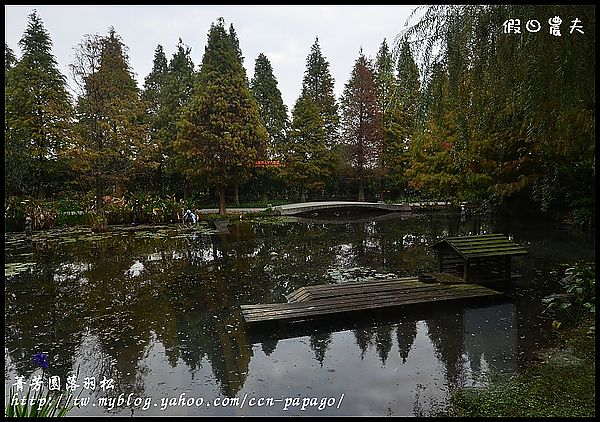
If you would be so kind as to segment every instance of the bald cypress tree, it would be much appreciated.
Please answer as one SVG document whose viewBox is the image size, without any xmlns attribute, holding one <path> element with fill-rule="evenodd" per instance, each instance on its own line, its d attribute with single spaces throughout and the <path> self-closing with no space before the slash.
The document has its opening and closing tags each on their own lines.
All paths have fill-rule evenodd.
<svg viewBox="0 0 600 422">
<path fill-rule="evenodd" d="M 252 92 L 258 104 L 261 117 L 269 134 L 268 156 L 272 158 L 281 156 L 284 141 L 289 124 L 286 105 L 283 103 L 282 96 L 277 84 L 270 61 L 263 53 L 260 53 L 255 62 L 254 75 L 250 84 Z"/>
<path fill-rule="evenodd" d="M 329 69 L 329 63 L 323 55 L 320 47 L 318 38 L 317 37 L 306 60 L 306 69 L 304 74 L 301 95 L 312 99 L 319 109 L 319 113 L 322 117 L 325 133 L 327 149 L 331 149 L 337 141 L 338 134 L 339 120 L 338 107 L 333 90 L 334 86 L 334 81 Z"/>
<path fill-rule="evenodd" d="M 178 155 L 174 147 L 177 136 L 177 125 L 181 118 L 181 114 L 193 95 L 194 85 L 197 76 L 191 56 L 191 48 L 184 44 L 180 38 L 176 50 L 169 62 L 162 96 L 163 108 L 160 118 L 163 129 L 164 149 L 164 174 L 166 183 L 170 190 L 175 190 L 184 180 L 183 189 L 183 195 L 186 199 L 189 195 L 189 177 L 184 176 L 181 166 L 185 158 Z"/>
<path fill-rule="evenodd" d="M 420 102 L 420 88 L 419 71 L 408 43 L 404 42 L 401 46 L 398 57 L 397 66 L 396 92 L 395 92 L 393 105 L 390 110 L 387 131 L 389 138 L 386 146 L 388 170 L 387 180 L 390 185 L 400 192 L 406 191 L 409 183 L 406 173 L 409 164 L 409 152 L 414 137 L 417 132 L 418 118 L 418 106 Z"/>
<path fill-rule="evenodd" d="M 286 105 L 283 102 L 271 64 L 266 55 L 260 53 L 255 62 L 254 71 L 254 75 L 250 83 L 251 89 L 259 107 L 260 114 L 269 135 L 267 147 L 263 158 L 274 159 L 282 159 L 285 146 L 286 138 L 289 127 L 289 122 Z M 268 199 L 268 189 L 276 180 L 281 173 L 281 168 L 268 167 L 270 168 L 256 168 L 257 180 L 264 200 Z"/>
<path fill-rule="evenodd" d="M 365 182 L 376 167 L 380 159 L 382 144 L 382 115 L 377 101 L 372 71 L 368 62 L 362 53 L 362 48 L 355 64 L 350 79 L 346 85 L 341 101 L 342 117 L 341 121 L 342 133 L 341 140 L 345 147 L 345 156 L 353 171 L 358 183 L 358 201 L 365 201 L 364 188 Z"/>
<path fill-rule="evenodd" d="M 167 60 L 162 46 L 158 45 L 155 51 L 153 63 L 153 67 L 149 75 L 145 78 L 144 89 L 141 94 L 142 99 L 145 101 L 146 117 L 148 121 L 149 141 L 154 147 L 156 154 L 152 157 L 156 164 L 156 177 L 159 191 L 163 194 L 164 190 L 163 175 L 164 171 L 165 145 L 164 127 L 166 126 L 164 116 L 164 105 L 163 98 L 168 68 Z"/>
<path fill-rule="evenodd" d="M 231 23 L 229 29 L 229 34 L 230 38 L 235 50 L 237 59 L 242 66 L 243 67 L 244 58 L 240 47 L 239 40 L 237 36 L 237 33 L 234 28 L 233 23 Z"/>
<path fill-rule="evenodd" d="M 11 132 L 10 119 L 7 113 L 11 106 L 10 102 L 11 98 L 6 89 L 10 70 L 13 69 L 17 61 L 16 57 L 12 49 L 5 42 L 5 74 L 4 78 L 5 90 L 5 128 L 4 132 L 5 136 L 5 163 L 4 167 L 5 187 L 7 190 L 7 196 L 17 192 L 23 191 L 25 184 L 25 176 L 27 173 L 27 156 L 23 147 L 23 143 L 16 138 L 10 139 L 15 136 L 15 132 Z"/>
<path fill-rule="evenodd" d="M 17 61 L 16 57 L 13 51 L 8 45 L 9 44 L 5 43 L 5 87 L 6 85 L 6 77 L 9 70 L 14 67 Z"/>
<path fill-rule="evenodd" d="M 293 130 L 289 140 L 288 157 L 295 157 L 296 163 L 305 161 L 311 173 L 306 178 L 311 181 L 303 185 L 301 197 L 304 201 L 306 190 L 318 190 L 323 191 L 332 180 L 331 176 L 335 170 L 335 154 L 338 138 L 339 118 L 338 107 L 333 90 L 334 82 L 329 69 L 329 63 L 322 54 L 318 39 L 317 37 L 306 60 L 306 68 L 303 79 L 301 94 L 294 107 L 292 114 L 292 122 Z M 312 154 L 309 152 L 298 162 L 297 152 L 299 139 L 309 139 L 316 152 Z M 285 173 L 289 182 L 293 184 L 298 172 L 286 168 Z M 312 114 L 315 110 L 318 115 L 318 119 Z M 317 124 L 321 126 L 317 131 Z M 321 178 L 317 181 L 315 177 Z"/>
<path fill-rule="evenodd" d="M 264 149 L 268 135 L 260 117 L 258 107 L 247 84 L 245 74 L 237 55 L 236 49 L 224 27 L 224 22 L 221 17 L 209 30 L 207 43 L 194 95 L 184 112 L 178 129 L 177 148 L 186 158 L 184 172 L 191 177 L 201 177 L 219 192 L 219 214 L 225 214 L 225 191 L 228 186 L 244 177 L 248 177 L 260 150 Z"/>
<path fill-rule="evenodd" d="M 71 66 L 75 77 L 81 89 L 81 93 L 77 103 L 78 130 L 77 144 L 72 153 L 80 171 L 82 181 L 87 181 L 94 187 L 96 195 L 96 208 L 100 218 L 98 230 L 106 229 L 106 223 L 103 216 L 105 188 L 113 185 L 117 196 L 123 195 L 126 183 L 130 180 L 144 163 L 144 158 L 149 147 L 143 116 L 145 112 L 129 63 L 126 45 L 111 26 L 108 36 L 92 35 L 86 36 L 76 49 L 76 60 Z"/>
<path fill-rule="evenodd" d="M 390 180 L 394 182 L 396 170 L 394 165 L 395 157 L 394 153 L 402 153 L 402 151 L 395 148 L 400 138 L 398 123 L 399 110 L 397 96 L 398 85 L 396 76 L 394 59 L 385 39 L 384 39 L 379 49 L 376 57 L 373 75 L 378 105 L 382 113 L 382 128 L 383 132 L 382 143 L 382 148 L 379 161 L 379 179 L 380 177 L 379 190 L 380 200 L 384 200 L 384 193 L 386 189 L 391 187 Z"/>
<path fill-rule="evenodd" d="M 241 66 L 243 70 L 245 79 L 248 86 L 249 82 L 245 67 L 244 66 L 244 58 L 240 46 L 239 39 L 235 30 L 233 23 L 231 23 L 229 27 L 229 34 L 232 43 L 236 52 L 237 59 Z M 240 205 L 239 196 L 239 189 L 240 183 L 246 179 L 245 172 L 242 172 L 239 176 L 235 177 L 233 184 L 234 188 L 234 199 L 235 205 Z M 265 155 L 265 151 L 261 151 L 259 155 L 263 156 Z"/>
<path fill-rule="evenodd" d="M 67 90 L 66 79 L 59 70 L 56 60 L 52 53 L 52 42 L 49 35 L 35 9 L 30 15 L 27 27 L 19 42 L 22 52 L 21 58 L 6 76 L 5 105 L 5 175 L 9 192 L 33 193 L 34 188 L 38 197 L 43 198 L 48 189 L 58 189 L 58 154 L 64 143 L 69 140 L 72 111 L 71 99 Z M 15 63 L 9 51 L 5 60 L 5 68 Z"/>
<path fill-rule="evenodd" d="M 5 111 L 5 163 L 4 167 L 5 183 L 5 187 L 9 196 L 13 192 L 22 188 L 24 184 L 24 172 L 25 168 L 24 164 L 26 156 L 22 147 L 20 147 L 18 142 L 9 140 L 11 135 L 8 116 Z M 10 97 L 7 94 L 6 88 L 8 80 L 9 71 L 14 67 L 17 61 L 16 57 L 12 49 L 5 42 L 5 72 L 4 81 L 5 87 L 5 110 L 8 110 Z"/>
<path fill-rule="evenodd" d="M 161 95 L 165 82 L 168 64 L 162 45 L 158 45 L 155 51 L 153 62 L 153 67 L 150 73 L 145 79 L 144 90 L 142 93 L 142 99 L 148 102 L 147 106 L 149 115 L 157 116 L 162 106 Z"/>
<path fill-rule="evenodd" d="M 410 140 L 410 136 L 414 132 L 417 121 L 417 105 L 419 102 L 420 82 L 419 77 L 419 71 L 410 48 L 409 44 L 405 41 L 402 45 L 398 59 L 397 66 L 397 100 L 402 110 L 404 121 L 403 120 L 404 136 L 405 139 Z"/>
<path fill-rule="evenodd" d="M 312 98 L 301 95 L 295 104 L 292 113 L 292 122 L 284 154 L 284 175 L 289 185 L 294 189 L 299 189 L 301 202 L 305 202 L 307 192 L 311 190 L 320 190 L 324 188 L 326 180 L 330 173 L 327 167 L 323 165 L 330 154 L 326 147 L 324 123 L 318 106 Z"/>
</svg>

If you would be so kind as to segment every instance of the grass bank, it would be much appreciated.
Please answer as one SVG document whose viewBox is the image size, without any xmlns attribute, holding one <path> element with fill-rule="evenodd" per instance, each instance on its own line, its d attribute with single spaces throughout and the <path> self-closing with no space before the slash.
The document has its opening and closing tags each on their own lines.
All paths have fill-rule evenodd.
<svg viewBox="0 0 600 422">
<path fill-rule="evenodd" d="M 558 334 L 557 347 L 547 352 L 542 362 L 531 367 L 522 373 L 511 376 L 494 376 L 484 388 L 463 388 L 452 393 L 449 404 L 442 409 L 437 409 L 433 412 L 437 416 L 470 417 L 590 417 L 595 416 L 595 335 L 588 333 L 589 327 L 594 324 L 591 316 L 578 325 Z"/>
</svg>

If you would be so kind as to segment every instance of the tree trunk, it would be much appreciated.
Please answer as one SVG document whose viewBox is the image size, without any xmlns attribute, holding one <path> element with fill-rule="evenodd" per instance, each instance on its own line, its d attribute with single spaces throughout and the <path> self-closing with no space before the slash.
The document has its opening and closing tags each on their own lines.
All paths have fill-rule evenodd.
<svg viewBox="0 0 600 422">
<path fill-rule="evenodd" d="M 119 197 L 119 198 L 124 196 L 125 190 L 124 184 L 122 180 L 123 179 L 118 179 L 115 184 L 115 197 Z"/>
<path fill-rule="evenodd" d="M 221 215 L 225 215 L 226 211 L 225 204 L 225 187 L 223 186 L 221 186 L 219 190 L 219 214 Z"/>
<path fill-rule="evenodd" d="M 268 201 L 268 188 L 266 185 L 266 183 L 264 179 L 263 182 L 261 185 L 261 196 L 263 201 Z"/>
<path fill-rule="evenodd" d="M 190 180 L 188 176 L 185 176 L 184 182 L 183 199 L 186 200 L 187 200 L 189 196 L 189 192 Z"/>
<path fill-rule="evenodd" d="M 301 189 L 301 201 L 302 203 L 306 202 L 306 190 L 303 186 Z"/>
<path fill-rule="evenodd" d="M 100 179 L 97 175 L 96 180 L 96 212 L 95 221 L 92 222 L 92 226 L 91 228 L 93 232 L 104 232 L 108 230 L 107 219 L 104 210 L 103 193 L 102 184 Z"/>
<path fill-rule="evenodd" d="M 234 182 L 234 202 L 236 206 L 238 206 L 240 205 L 239 196 L 239 184 L 236 180 L 236 182 Z"/>
<path fill-rule="evenodd" d="M 358 197 L 358 201 L 363 202 L 365 201 L 364 190 L 364 186 L 362 178 L 360 179 L 359 180 L 359 188 Z"/>
<path fill-rule="evenodd" d="M 164 187 L 165 187 L 164 177 L 162 169 L 162 164 L 160 164 L 158 168 L 158 181 L 160 196 L 163 197 L 164 197 L 164 193 L 165 191 Z"/>
<path fill-rule="evenodd" d="M 382 134 L 380 154 L 380 170 L 379 174 L 380 178 L 380 187 L 379 185 L 380 193 L 380 201 L 384 203 L 385 179 L 386 172 L 385 161 L 385 132 L 384 123 L 382 117 Z"/>
<path fill-rule="evenodd" d="M 96 211 L 99 212 L 103 209 L 103 192 L 102 185 L 99 177 L 97 175 L 96 180 Z"/>
<path fill-rule="evenodd" d="M 38 175 L 38 180 L 37 193 L 38 199 L 43 200 L 44 198 L 44 191 L 43 182 L 44 178 L 43 169 L 43 156 L 40 156 L 39 168 Z"/>
<path fill-rule="evenodd" d="M 45 194 L 42 180 L 40 180 L 38 184 L 38 199 L 43 200 L 45 196 Z"/>
</svg>

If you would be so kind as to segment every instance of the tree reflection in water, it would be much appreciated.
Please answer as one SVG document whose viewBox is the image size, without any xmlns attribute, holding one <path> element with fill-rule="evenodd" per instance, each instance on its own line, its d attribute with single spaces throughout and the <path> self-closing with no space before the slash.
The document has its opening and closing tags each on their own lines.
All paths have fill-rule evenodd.
<svg viewBox="0 0 600 422">
<path fill-rule="evenodd" d="M 269 373 L 251 374 L 254 360 L 263 361 L 266 368 L 277 353 L 282 339 L 295 336 L 293 329 L 281 328 L 278 334 L 265 332 L 261 341 L 254 340 L 238 309 L 241 303 L 285 302 L 285 295 L 306 285 L 411 275 L 436 268 L 436 260 L 425 245 L 444 235 L 490 230 L 482 221 L 440 216 L 425 216 L 418 218 L 355 223 L 231 222 L 227 234 L 216 232 L 208 223 L 193 231 L 164 226 L 135 231 L 128 228 L 115 228 L 107 235 L 94 235 L 81 229 L 60 236 L 60 230 L 35 233 L 32 246 L 20 240 L 19 234 L 7 234 L 6 262 L 35 262 L 35 266 L 5 279 L 5 351 L 10 367 L 5 366 L 5 385 L 12 385 L 15 375 L 32 376 L 33 354 L 38 351 L 49 354 L 49 372 L 62 378 L 82 365 L 81 377 L 114 378 L 116 395 L 133 393 L 139 397 L 159 395 L 156 371 L 161 362 L 176 373 L 188 372 L 192 378 L 205 369 L 212 373 L 220 394 L 230 397 L 240 395 L 248 381 L 256 388 L 256 378 L 269 379 Z M 309 338 L 285 346 L 295 348 L 289 359 L 299 356 L 308 347 L 318 368 L 332 367 L 356 361 L 354 365 L 376 359 L 384 370 L 392 364 L 405 375 L 422 356 L 413 352 L 420 320 L 425 322 L 431 349 L 444 368 L 445 384 L 452 388 L 465 384 L 470 375 L 488 369 L 516 370 L 519 342 L 515 305 L 503 304 L 486 307 L 451 306 L 390 313 L 385 319 L 299 333 Z M 352 350 L 332 354 L 332 345 L 349 335 Z M 306 371 L 318 385 L 318 372 Z M 181 377 L 182 391 L 192 386 Z M 277 392 L 284 386 L 276 383 L 268 386 Z"/>
</svg>

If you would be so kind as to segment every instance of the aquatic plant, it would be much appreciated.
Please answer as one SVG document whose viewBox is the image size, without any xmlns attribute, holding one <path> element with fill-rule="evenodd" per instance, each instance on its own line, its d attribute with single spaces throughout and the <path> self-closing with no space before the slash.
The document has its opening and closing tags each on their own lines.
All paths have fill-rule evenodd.
<svg viewBox="0 0 600 422">
<path fill-rule="evenodd" d="M 57 204 L 52 201 L 46 201 L 34 199 L 11 197 L 5 202 L 5 227 L 12 229 L 17 229 L 22 230 L 24 227 L 25 218 L 28 214 L 32 219 L 33 229 L 43 229 L 55 227 L 58 216 Z"/>
<path fill-rule="evenodd" d="M 69 390 L 67 393 L 58 391 L 51 391 L 45 388 L 45 371 L 49 366 L 46 353 L 37 352 L 33 357 L 35 366 L 42 368 L 42 374 L 36 386 L 30 385 L 24 397 L 19 394 L 20 389 L 16 386 L 10 387 L 9 401 L 5 408 L 5 417 L 64 417 L 74 407 L 73 392 Z M 65 403 L 61 403 L 61 399 L 66 395 Z"/>
<path fill-rule="evenodd" d="M 93 232 L 103 232 L 108 230 L 108 219 L 105 210 L 95 211 L 96 210 L 86 213 L 88 220 L 89 224 Z"/>
<path fill-rule="evenodd" d="M 41 367 L 48 370 L 48 366 L 47 355 L 43 353 L 39 352 L 38 352 L 34 355 L 34 359 L 35 365 Z"/>
</svg>

